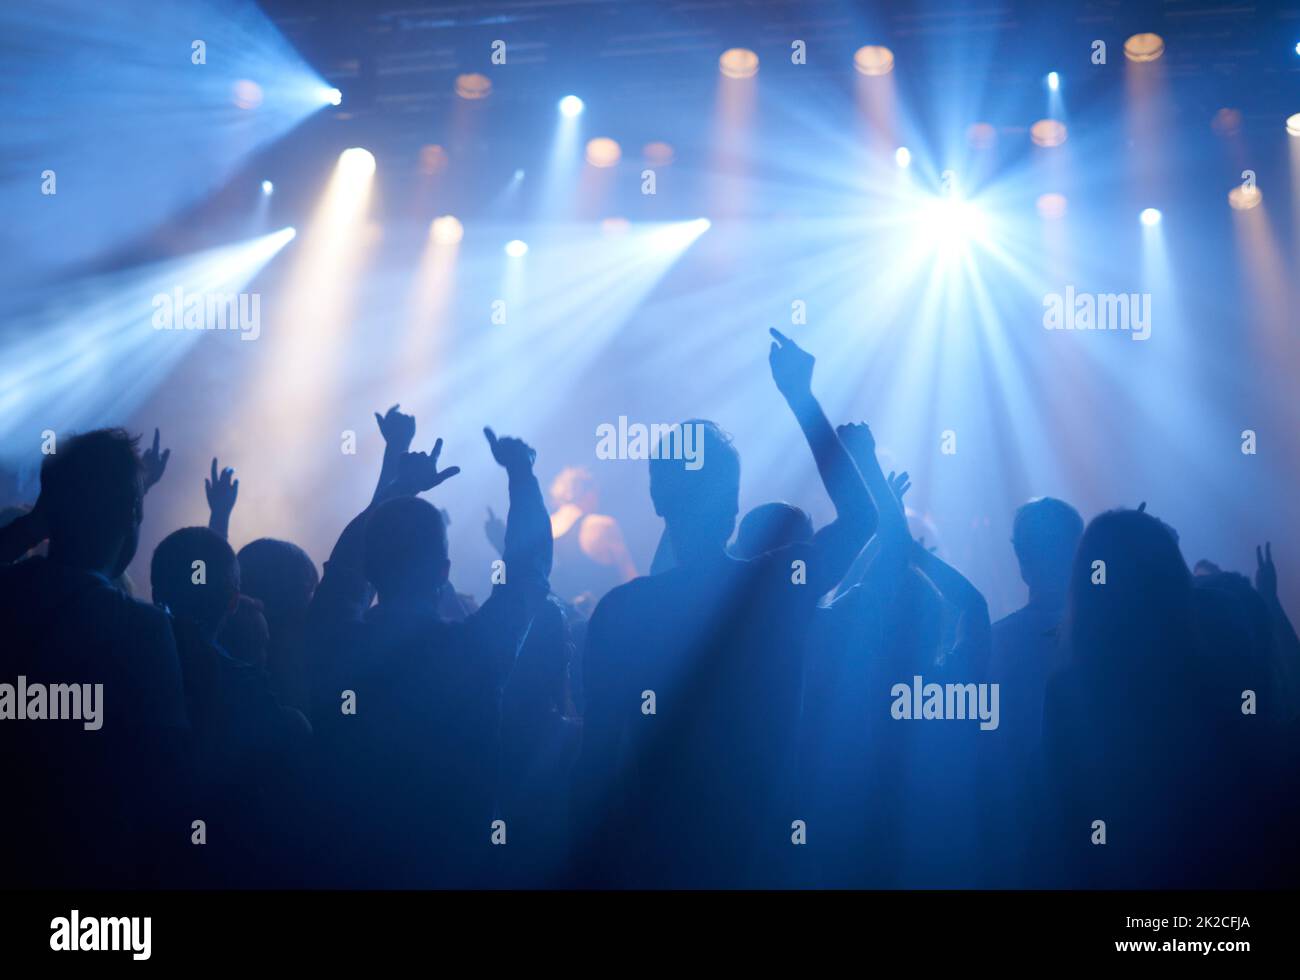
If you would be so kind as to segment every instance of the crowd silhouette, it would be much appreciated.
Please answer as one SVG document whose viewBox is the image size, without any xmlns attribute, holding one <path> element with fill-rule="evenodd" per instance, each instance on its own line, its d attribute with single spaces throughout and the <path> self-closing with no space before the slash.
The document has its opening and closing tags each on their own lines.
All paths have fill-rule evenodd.
<svg viewBox="0 0 1300 980">
<path fill-rule="evenodd" d="M 1061 499 L 1036 498 L 1016 510 L 1012 545 L 1028 595 L 1026 606 L 994 624 L 980 590 L 908 529 L 909 475 L 884 471 L 867 424 L 831 425 L 812 391 L 814 356 L 774 330 L 769 363 L 777 391 L 801 435 L 836 517 L 819 529 L 799 506 L 771 501 L 740 517 L 741 454 L 717 423 L 698 419 L 702 466 L 662 453 L 649 461 L 649 493 L 664 533 L 648 575 L 640 576 L 614 519 L 600 512 L 590 473 L 566 466 L 545 502 L 527 443 L 483 430 L 510 496 L 505 521 L 487 510 L 493 589 L 481 602 L 453 589 L 446 514 L 421 497 L 460 471 L 440 464 L 442 441 L 414 453 L 415 419 L 396 406 L 375 418 L 387 446 L 373 499 L 346 524 L 321 572 L 298 545 L 264 537 L 235 550 L 227 541 L 240 483 L 214 459 L 205 487 L 211 522 L 167 534 L 148 561 L 150 602 L 126 578 L 146 515 L 146 494 L 165 474 L 169 452 L 111 428 L 63 438 L 41 466 L 39 499 L 0 516 L 0 732 L 9 782 L 0 807 L 0 832 L 9 849 L 0 877 L 7 887 L 690 888 L 847 887 L 1257 887 L 1295 884 L 1300 642 L 1280 602 L 1271 545 L 1258 548 L 1254 581 L 1204 560 L 1189 570 L 1175 531 L 1139 506 L 1084 518 Z M 100 728 L 57 711 L 102 684 Z"/>
</svg>

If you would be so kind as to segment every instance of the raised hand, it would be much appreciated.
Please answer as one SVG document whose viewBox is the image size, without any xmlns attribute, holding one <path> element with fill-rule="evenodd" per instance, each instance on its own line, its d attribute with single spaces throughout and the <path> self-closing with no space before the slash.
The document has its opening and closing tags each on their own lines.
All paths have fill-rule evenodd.
<svg viewBox="0 0 1300 980">
<path fill-rule="evenodd" d="M 1271 542 L 1267 542 L 1262 550 L 1256 545 L 1257 569 L 1255 575 L 1255 588 L 1266 599 L 1275 599 L 1277 595 L 1277 574 L 1271 553 Z"/>
<path fill-rule="evenodd" d="M 430 454 L 404 452 L 398 460 L 396 482 L 402 493 L 415 494 L 434 488 L 459 473 L 460 469 L 454 466 L 443 470 L 438 470 L 438 461 L 444 441 L 438 438 Z"/>
<path fill-rule="evenodd" d="M 769 351 L 769 364 L 773 378 L 779 390 L 788 402 L 803 399 L 811 396 L 811 380 L 815 360 L 814 356 L 801 348 L 792 340 L 772 327 L 770 333 L 774 339 Z"/>
<path fill-rule="evenodd" d="M 145 450 L 141 457 L 143 486 L 143 492 L 147 493 L 149 489 L 161 479 L 165 471 L 170 455 L 170 448 L 160 452 L 160 434 L 159 429 L 155 428 L 152 447 Z"/>
<path fill-rule="evenodd" d="M 382 416 L 376 411 L 375 417 L 388 451 L 397 452 L 405 452 L 409 449 L 416 430 L 416 421 L 414 416 L 401 413 L 399 404 L 395 404 Z"/>
<path fill-rule="evenodd" d="M 218 460 L 214 457 L 211 464 L 211 474 L 204 482 L 206 498 L 212 514 L 229 516 L 235 506 L 240 482 L 234 478 L 234 469 L 229 466 L 218 471 Z"/>
<path fill-rule="evenodd" d="M 498 437 L 490 427 L 485 427 L 483 431 L 488 442 L 494 459 L 512 475 L 531 471 L 537 453 L 522 440 L 514 437 Z"/>
<path fill-rule="evenodd" d="M 484 524 L 484 532 L 489 542 L 499 554 L 503 553 L 505 545 L 506 524 L 493 512 L 492 507 L 487 507 L 487 518 Z"/>
<path fill-rule="evenodd" d="M 906 493 L 911 488 L 910 475 L 905 471 L 897 475 L 892 470 L 886 478 L 891 490 L 901 507 L 903 504 L 903 499 Z"/>
<path fill-rule="evenodd" d="M 874 458 L 876 447 L 874 436 L 869 427 L 866 423 L 849 423 L 836 426 L 836 432 L 842 444 L 857 464 Z"/>
</svg>

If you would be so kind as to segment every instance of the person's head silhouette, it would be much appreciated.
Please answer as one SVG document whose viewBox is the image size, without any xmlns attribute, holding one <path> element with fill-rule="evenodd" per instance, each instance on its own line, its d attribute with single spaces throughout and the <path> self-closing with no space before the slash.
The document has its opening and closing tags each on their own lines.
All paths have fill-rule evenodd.
<svg viewBox="0 0 1300 980">
<path fill-rule="evenodd" d="M 1084 525 L 1079 513 L 1068 503 L 1053 497 L 1040 497 L 1023 504 L 1016 512 L 1013 527 L 1012 543 L 1018 560 L 1021 577 L 1029 590 L 1031 600 L 1044 600 L 1063 603 L 1069 582 L 1071 565 Z"/>
<path fill-rule="evenodd" d="M 132 561 L 138 546 L 138 533 L 143 514 L 143 485 L 140 459 L 134 438 L 121 429 L 101 429 L 64 439 L 42 464 L 40 505 L 49 531 L 50 557 L 59 563 L 98 572 L 111 579 L 120 575 Z"/>
<path fill-rule="evenodd" d="M 298 622 L 306 612 L 319 580 L 315 565 L 303 549 L 291 542 L 270 538 L 260 538 L 244 546 L 238 554 L 241 576 L 241 592 L 262 602 L 267 621 L 274 628 L 280 624 Z"/>
<path fill-rule="evenodd" d="M 740 458 L 728 435 L 712 421 L 693 419 L 674 427 L 659 446 L 658 457 L 650 459 L 650 491 L 656 514 L 664 519 L 677 561 L 681 563 L 721 555 L 734 530 L 739 504 Z M 692 458 L 679 449 L 688 439 L 696 452 Z"/>
<path fill-rule="evenodd" d="M 733 556 L 742 559 L 751 559 L 763 554 L 792 544 L 809 542 L 813 539 L 814 531 L 811 519 L 802 509 L 785 502 L 772 502 L 759 505 L 750 510 L 741 521 L 737 533 L 736 540 L 731 549 Z"/>
<path fill-rule="evenodd" d="M 439 591 L 448 580 L 449 571 L 448 544 L 444 520 L 438 509 L 423 499 L 414 496 L 394 498 L 379 505 L 367 519 L 364 546 L 364 567 L 366 576 L 378 593 L 380 603 L 419 601 L 437 603 Z"/>
<path fill-rule="evenodd" d="M 1086 528 L 1077 549 L 1069 587 L 1068 635 L 1071 653 L 1076 663 L 1123 663 L 1129 671 L 1142 667 L 1134 658 L 1185 654 L 1190 644 L 1191 576 L 1172 530 L 1157 518 L 1137 510 L 1113 510 L 1097 516 Z M 1179 669 L 1174 663 L 1166 663 L 1165 669 Z"/>
<path fill-rule="evenodd" d="M 227 542 L 218 534 L 205 527 L 188 527 L 172 532 L 157 546 L 152 557 L 150 572 L 153 598 L 156 604 L 166 606 L 177 620 L 196 626 L 204 635 L 213 636 L 238 605 L 240 582 L 239 567 L 235 554 Z"/>
</svg>

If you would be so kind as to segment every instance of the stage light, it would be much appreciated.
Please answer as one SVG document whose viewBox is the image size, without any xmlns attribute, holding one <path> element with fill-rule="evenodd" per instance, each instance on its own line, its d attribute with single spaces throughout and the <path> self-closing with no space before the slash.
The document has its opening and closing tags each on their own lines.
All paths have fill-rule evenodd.
<svg viewBox="0 0 1300 980">
<path fill-rule="evenodd" d="M 490 94 L 492 89 L 492 82 L 488 77 L 479 73 L 467 73 L 456 76 L 454 87 L 456 94 L 462 98 L 469 100 L 478 100 L 487 98 Z"/>
<path fill-rule="evenodd" d="M 1217 111 L 1211 121 L 1211 128 L 1217 135 L 1226 137 L 1235 135 L 1240 131 L 1242 119 L 1241 112 L 1234 108 L 1223 107 Z"/>
<path fill-rule="evenodd" d="M 988 222 L 983 212 L 977 205 L 955 196 L 947 196 L 932 199 L 926 204 L 921 215 L 923 234 L 933 245 L 942 248 L 962 247 L 968 242 L 983 239 L 986 234 Z"/>
<path fill-rule="evenodd" d="M 433 220 L 430 229 L 430 235 L 435 243 L 447 245 L 457 244 L 463 240 L 464 229 L 462 223 L 455 217 L 451 215 L 443 215 Z"/>
<path fill-rule="evenodd" d="M 1286 130 L 1289 135 L 1300 137 L 1300 113 L 1296 113 L 1287 118 L 1286 125 Z"/>
<path fill-rule="evenodd" d="M 1254 208 L 1262 202 L 1262 193 L 1257 186 L 1248 187 L 1242 186 L 1236 186 L 1229 192 L 1228 197 L 1230 207 L 1236 210 L 1249 210 Z"/>
<path fill-rule="evenodd" d="M 1295 46 L 1294 45 L 1294 50 L 1297 55 L 1300 55 L 1300 42 L 1297 42 Z"/>
<path fill-rule="evenodd" d="M 1044 219 L 1053 220 L 1063 218 L 1067 211 L 1068 203 L 1065 195 L 1053 192 L 1040 195 L 1036 202 L 1036 208 L 1039 215 Z"/>
<path fill-rule="evenodd" d="M 240 109 L 250 110 L 255 109 L 263 103 L 263 90 L 257 83 L 247 79 L 242 79 L 235 82 L 233 89 L 233 103 Z"/>
<path fill-rule="evenodd" d="M 375 172 L 376 164 L 373 154 L 364 148 L 353 147 L 345 150 L 340 154 L 338 165 L 340 173 L 350 177 L 362 178 L 371 176 Z"/>
<path fill-rule="evenodd" d="M 506 244 L 505 249 L 507 256 L 514 258 L 518 258 L 524 256 L 528 251 L 528 245 L 522 240 L 515 239 Z"/>
<path fill-rule="evenodd" d="M 1032 125 L 1030 132 L 1031 140 L 1036 145 L 1047 148 L 1059 146 L 1065 142 L 1068 134 L 1066 126 L 1058 120 L 1050 119 L 1042 119 Z"/>
<path fill-rule="evenodd" d="M 569 95 L 562 98 L 557 105 L 562 115 L 572 118 L 581 114 L 585 107 L 583 100 L 573 95 Z"/>
<path fill-rule="evenodd" d="M 1154 208 L 1146 208 L 1140 213 L 1139 218 L 1142 224 L 1149 227 L 1157 225 L 1162 220 L 1162 215 L 1160 211 Z"/>
<path fill-rule="evenodd" d="M 976 122 L 967 129 L 967 139 L 970 146 L 974 149 L 980 150 L 989 149 L 995 145 L 997 138 L 997 132 L 994 126 L 986 122 Z"/>
<path fill-rule="evenodd" d="M 897 165 L 901 168 L 906 168 L 910 166 L 912 157 L 909 149 L 904 146 L 899 146 L 895 152 L 895 160 Z"/>
<path fill-rule="evenodd" d="M 325 104 L 336 106 L 340 105 L 342 100 L 342 93 L 338 88 L 326 87 L 320 90 L 320 95 L 321 101 Z"/>
<path fill-rule="evenodd" d="M 867 76 L 881 76 L 890 73 L 894 66 L 894 56 L 891 50 L 885 46 L 870 45 L 859 48 L 855 53 L 853 59 L 855 69 L 860 73 Z"/>
<path fill-rule="evenodd" d="M 1159 35 L 1152 33 L 1139 33 L 1128 38 L 1124 45 L 1125 56 L 1130 60 L 1136 62 L 1150 62 L 1156 60 L 1164 54 L 1164 41 Z"/>
<path fill-rule="evenodd" d="M 733 79 L 743 79 L 752 77 L 757 73 L 759 65 L 758 55 L 752 50 L 741 48 L 732 48 L 724 52 L 719 59 L 720 72 L 726 77 Z"/>
<path fill-rule="evenodd" d="M 261 190 L 264 195 L 269 196 L 274 192 L 274 184 L 269 180 L 264 180 L 261 184 Z"/>
<path fill-rule="evenodd" d="M 421 148 L 419 156 L 419 169 L 425 176 L 433 176 L 445 170 L 448 163 L 448 154 L 441 145 L 431 144 Z"/>
<path fill-rule="evenodd" d="M 1047 74 L 1047 84 L 1050 90 L 1055 91 L 1059 90 L 1060 84 L 1060 75 L 1054 71 Z"/>
<path fill-rule="evenodd" d="M 522 169 L 515 169 L 512 179 L 516 182 L 520 182 L 524 179 L 525 175 L 525 171 Z"/>
<path fill-rule="evenodd" d="M 669 166 L 675 158 L 675 150 L 670 144 L 660 141 L 655 141 L 646 144 L 643 148 L 643 154 L 647 162 L 653 166 Z"/>
<path fill-rule="evenodd" d="M 603 168 L 613 167 L 621 157 L 621 148 L 615 140 L 604 137 L 597 137 L 587 143 L 585 156 L 588 163 L 594 167 Z"/>
</svg>

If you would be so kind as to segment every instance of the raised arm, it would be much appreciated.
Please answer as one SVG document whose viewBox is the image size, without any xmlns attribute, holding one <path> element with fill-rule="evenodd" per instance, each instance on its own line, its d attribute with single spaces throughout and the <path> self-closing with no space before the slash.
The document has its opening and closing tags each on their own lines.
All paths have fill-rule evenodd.
<svg viewBox="0 0 1300 980">
<path fill-rule="evenodd" d="M 817 567 L 809 566 L 810 583 L 815 581 L 819 593 L 827 591 L 839 582 L 875 529 L 877 521 L 876 509 L 857 469 L 811 391 L 811 381 L 815 358 L 777 330 L 771 329 L 773 340 L 769 353 L 769 361 L 774 381 L 794 415 L 808 443 L 822 481 L 836 511 L 836 520 L 820 530 L 815 537 L 815 547 L 818 554 Z"/>
<path fill-rule="evenodd" d="M 381 493 L 396 479 L 400 458 L 409 451 L 416 430 L 416 421 L 413 415 L 404 414 L 399 411 L 400 404 L 394 404 L 384 415 L 374 414 L 381 433 L 385 441 L 385 449 L 380 473 L 371 503 L 378 503 Z"/>
<path fill-rule="evenodd" d="M 906 517 L 903 498 L 911 484 L 907 473 L 885 475 L 877 460 L 875 439 L 869 427 L 863 422 L 837 426 L 837 434 L 860 472 L 875 503 L 878 515 L 878 524 L 870 546 L 861 552 L 841 586 L 841 592 L 861 583 L 874 596 L 887 601 L 908 565 L 912 543 Z"/>
<path fill-rule="evenodd" d="M 1257 566 L 1254 586 L 1268 607 L 1274 654 L 1274 669 L 1282 685 L 1286 719 L 1294 719 L 1300 711 L 1300 640 L 1279 599 L 1277 571 L 1271 553 L 1271 542 L 1267 542 L 1263 548 L 1256 547 Z"/>
<path fill-rule="evenodd" d="M 229 521 L 238 495 L 239 481 L 234 478 L 234 469 L 229 466 L 218 471 L 218 462 L 214 456 L 211 465 L 211 475 L 204 480 L 205 493 L 210 512 L 208 528 L 228 540 L 229 532 Z"/>
<path fill-rule="evenodd" d="M 437 468 L 444 441 L 438 438 L 431 453 L 405 453 L 398 457 L 392 469 L 393 477 L 377 490 L 370 504 L 345 527 L 327 561 L 310 608 L 310 619 L 317 625 L 340 619 L 352 619 L 360 616 L 374 598 L 363 571 L 363 555 L 365 523 L 373 509 L 381 503 L 394 497 L 414 495 L 436 487 L 460 472 L 459 467 Z"/>
<path fill-rule="evenodd" d="M 936 587 L 944 600 L 956 608 L 959 616 L 955 642 L 950 655 L 962 668 L 969 668 L 977 676 L 982 676 L 988 665 L 991 648 L 991 628 L 987 603 L 981 592 L 959 572 L 918 541 L 912 544 L 911 561 Z"/>
</svg>

